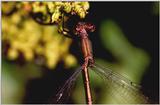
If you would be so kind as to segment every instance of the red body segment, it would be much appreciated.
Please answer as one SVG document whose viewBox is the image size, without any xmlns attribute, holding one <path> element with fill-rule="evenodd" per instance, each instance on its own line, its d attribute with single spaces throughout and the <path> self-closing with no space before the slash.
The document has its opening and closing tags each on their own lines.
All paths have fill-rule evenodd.
<svg viewBox="0 0 160 105">
<path fill-rule="evenodd" d="M 84 58 L 83 71 L 83 76 L 85 88 L 86 98 L 88 104 L 91 105 L 92 103 L 92 98 L 91 91 L 90 87 L 89 74 L 87 67 L 89 66 L 93 66 L 91 65 L 95 62 L 94 61 L 92 53 L 91 43 L 88 37 L 88 36 L 87 32 L 89 31 L 93 32 L 95 29 L 94 25 L 88 23 L 80 22 L 76 25 L 75 32 L 76 30 L 76 35 L 81 38 L 81 47 Z"/>
</svg>

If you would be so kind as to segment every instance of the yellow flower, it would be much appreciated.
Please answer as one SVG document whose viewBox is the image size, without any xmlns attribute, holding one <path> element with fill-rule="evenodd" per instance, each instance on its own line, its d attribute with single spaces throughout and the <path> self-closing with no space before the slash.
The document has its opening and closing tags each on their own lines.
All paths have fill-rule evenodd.
<svg viewBox="0 0 160 105">
<path fill-rule="evenodd" d="M 20 54 L 22 54 L 26 62 L 31 62 L 35 61 L 36 57 L 39 56 L 44 58 L 46 62 L 42 63 L 51 69 L 54 69 L 59 62 L 60 61 L 64 61 L 66 67 L 70 67 L 75 65 L 73 64 L 76 63 L 76 60 L 72 54 L 70 54 L 69 50 L 72 40 L 64 37 L 64 36 L 58 33 L 58 28 L 56 25 L 46 26 L 40 25 L 35 22 L 32 18 L 23 13 L 24 11 L 25 10 L 21 9 L 9 16 L 5 15 L 2 16 L 2 40 L 3 42 L 7 41 L 7 43 L 9 43 L 10 48 L 9 46 L 7 53 L 7 58 L 11 60 L 14 60 L 18 58 Z M 61 13 L 60 9 L 61 8 L 59 7 L 64 5 L 64 3 L 56 3 L 56 7 L 54 2 L 51 3 L 53 4 L 48 5 L 48 1 L 42 5 L 38 2 L 33 2 L 36 4 L 31 4 L 35 6 L 33 7 L 40 10 L 35 11 L 39 11 L 44 10 L 44 7 L 49 6 L 50 8 L 53 7 L 58 8 L 56 13 Z M 59 16 L 53 15 L 53 20 L 58 22 L 59 20 Z M 68 1 L 66 5 L 69 5 Z M 31 5 L 28 2 L 27 5 Z"/>
<path fill-rule="evenodd" d="M 65 2 L 64 5 L 64 10 L 66 13 L 70 13 L 72 9 L 72 7 L 71 3 L 67 2 Z"/>
<path fill-rule="evenodd" d="M 59 57 L 61 55 L 57 54 L 60 52 L 56 50 L 54 51 L 55 50 L 51 50 L 47 49 L 46 54 L 45 52 L 47 59 L 47 66 L 50 68 L 55 68 L 56 64 L 58 63 Z"/>
<path fill-rule="evenodd" d="M 84 10 L 88 10 L 89 8 L 90 7 L 88 2 L 82 2 L 82 7 L 83 5 Z"/>
<path fill-rule="evenodd" d="M 56 6 L 55 6 L 54 2 L 47 2 L 47 6 L 48 6 L 50 12 L 54 12 Z"/>
<path fill-rule="evenodd" d="M 41 2 L 34 2 L 33 5 L 33 12 L 38 13 L 39 12 L 43 12 L 41 13 L 47 14 L 47 11 L 46 4 Z"/>
<path fill-rule="evenodd" d="M 25 49 L 27 50 L 23 52 L 24 54 L 24 58 L 28 61 L 32 61 L 34 56 L 32 50 L 30 49 Z"/>
<path fill-rule="evenodd" d="M 11 19 L 12 22 L 14 22 L 14 24 L 18 24 L 21 20 L 21 19 L 18 15 L 14 14 L 13 15 Z"/>
<path fill-rule="evenodd" d="M 35 48 L 35 53 L 39 55 L 45 54 L 44 53 L 44 49 L 41 45 L 37 45 Z"/>
<path fill-rule="evenodd" d="M 76 59 L 73 55 L 69 54 L 67 54 L 64 59 L 66 69 L 67 68 L 71 66 L 73 66 L 77 64 L 77 60 Z"/>
<path fill-rule="evenodd" d="M 62 6 L 63 4 L 63 2 L 55 2 L 55 5 L 58 6 Z"/>
<path fill-rule="evenodd" d="M 14 59 L 18 58 L 18 51 L 15 49 L 14 48 L 10 48 L 8 51 L 8 57 L 10 60 L 14 60 Z"/>
<path fill-rule="evenodd" d="M 60 9 L 56 9 L 54 13 L 52 15 L 52 23 L 57 23 L 59 20 L 59 16 L 60 18 L 61 14 L 59 10 Z"/>
</svg>

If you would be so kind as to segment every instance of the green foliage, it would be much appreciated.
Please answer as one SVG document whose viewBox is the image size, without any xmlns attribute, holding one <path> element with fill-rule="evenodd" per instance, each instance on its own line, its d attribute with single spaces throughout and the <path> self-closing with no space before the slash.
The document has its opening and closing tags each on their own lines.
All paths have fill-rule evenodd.
<svg viewBox="0 0 160 105">
<path fill-rule="evenodd" d="M 110 20 L 103 22 L 101 28 L 101 35 L 102 43 L 104 44 L 105 48 L 109 50 L 113 55 L 117 61 L 117 64 L 114 65 L 117 67 L 117 71 L 121 71 L 121 72 L 126 74 L 130 79 L 138 83 L 140 82 L 141 78 L 142 77 L 145 70 L 145 69 L 149 63 L 149 57 L 146 53 L 146 52 L 139 48 L 137 48 L 130 43 L 125 36 L 122 31 L 119 27 L 114 21 Z M 123 69 L 118 69 L 121 68 Z"/>
<path fill-rule="evenodd" d="M 9 62 L 4 59 L 3 58 L 2 67 L 2 95 L 1 93 L 2 97 L 2 103 L 5 104 L 21 104 L 23 100 L 23 98 L 25 94 L 25 90 L 27 81 L 34 78 L 40 78 L 42 75 L 42 71 L 41 73 L 40 67 L 33 65 L 35 64 L 29 63 L 25 65 L 21 66 L 20 66 L 13 64 Z"/>
</svg>

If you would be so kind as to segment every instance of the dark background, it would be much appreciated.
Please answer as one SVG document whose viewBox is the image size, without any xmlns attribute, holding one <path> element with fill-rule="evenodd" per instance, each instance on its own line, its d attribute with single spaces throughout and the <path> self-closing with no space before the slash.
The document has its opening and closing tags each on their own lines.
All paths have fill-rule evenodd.
<svg viewBox="0 0 160 105">
<path fill-rule="evenodd" d="M 104 20 L 109 19 L 116 21 L 125 34 L 129 41 L 135 46 L 140 48 L 144 50 L 148 53 L 151 58 L 151 62 L 148 69 L 143 78 L 141 85 L 146 88 L 145 89 L 150 91 L 144 91 L 144 95 L 145 94 L 151 98 L 154 103 L 159 103 L 159 59 L 158 61 L 159 55 L 159 49 L 158 51 L 159 46 L 158 41 L 159 43 L 159 15 L 157 15 L 153 14 L 153 2 L 99 2 L 90 2 L 90 8 L 89 13 L 84 21 L 88 21 L 94 23 L 96 27 L 96 31 L 90 36 L 93 46 L 93 52 L 96 57 L 108 59 L 110 61 L 114 61 L 114 59 L 110 53 L 103 47 L 99 37 L 98 35 L 100 34 L 99 30 L 100 25 Z M 67 72 L 69 71 L 67 70 L 63 70 L 63 68 L 61 68 L 63 64 L 59 64 L 56 70 L 52 71 L 48 70 L 44 70 L 44 76 L 40 79 L 30 80 L 32 81 L 28 82 L 27 89 L 27 94 L 24 99 L 24 103 L 45 103 L 48 101 L 48 97 L 55 94 L 57 90 L 57 87 L 61 86 L 66 79 L 72 74 Z M 76 55 L 77 59 L 81 59 L 79 53 L 79 47 L 77 47 L 77 44 L 73 43 L 71 49 L 71 50 L 75 56 Z M 65 77 L 63 76 L 66 75 Z M 42 88 L 37 88 L 40 87 Z"/>
</svg>

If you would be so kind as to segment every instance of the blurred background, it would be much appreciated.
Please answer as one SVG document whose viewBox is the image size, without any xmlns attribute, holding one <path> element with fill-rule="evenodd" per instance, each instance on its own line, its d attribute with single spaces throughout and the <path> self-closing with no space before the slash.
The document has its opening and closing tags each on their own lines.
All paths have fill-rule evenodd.
<svg viewBox="0 0 160 105">
<path fill-rule="evenodd" d="M 41 25 L 37 23 L 28 15 L 27 11 L 20 10 L 18 11 L 13 8 L 18 5 L 14 2 L 10 2 L 6 3 L 2 2 L 2 74 L 2 103 L 7 104 L 11 103 L 14 104 L 22 103 L 37 104 L 42 103 L 40 104 L 48 103 L 48 100 L 55 95 L 60 88 L 76 69 L 84 61 L 80 50 L 79 43 L 75 40 L 66 37 L 58 33 L 58 28 L 54 25 Z M 90 7 L 84 21 L 91 22 L 96 25 L 96 31 L 90 34 L 89 37 L 92 43 L 93 53 L 96 63 L 109 68 L 123 75 L 134 82 L 141 85 L 143 87 L 142 91 L 145 96 L 149 98 L 151 103 L 159 103 L 159 81 L 158 54 L 159 22 L 159 2 L 111 2 L 90 2 Z M 93 103 L 123 103 L 119 97 L 126 97 L 117 91 L 113 91 L 119 88 L 115 87 L 107 88 L 108 85 L 104 85 L 104 81 L 94 72 L 90 71 L 90 77 L 92 90 L 92 94 L 94 99 Z M 84 89 L 81 74 L 76 82 L 74 89 L 72 89 L 71 96 L 68 103 L 85 103 Z M 127 93 L 131 98 L 135 96 L 130 93 Z M 118 98 L 111 97 L 116 95 L 121 94 Z"/>
</svg>

